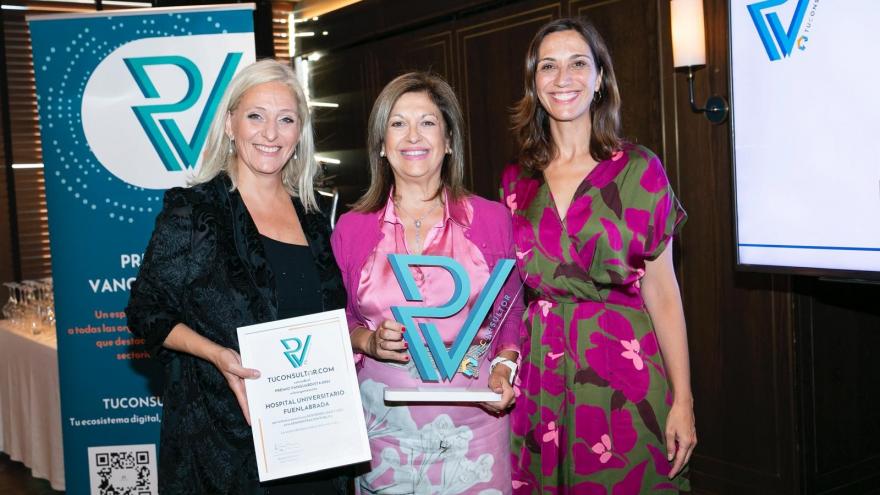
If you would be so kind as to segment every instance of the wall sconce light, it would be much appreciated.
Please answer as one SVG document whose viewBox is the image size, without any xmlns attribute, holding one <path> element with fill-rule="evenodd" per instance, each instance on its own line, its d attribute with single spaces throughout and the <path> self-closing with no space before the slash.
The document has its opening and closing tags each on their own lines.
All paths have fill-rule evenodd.
<svg viewBox="0 0 880 495">
<path fill-rule="evenodd" d="M 706 63 L 705 40 L 703 8 L 703 0 L 670 0 L 674 67 L 677 69 L 686 67 L 688 76 L 689 100 L 692 110 L 697 113 L 704 113 L 708 120 L 715 124 L 720 124 L 726 120 L 729 109 L 727 101 L 721 96 L 710 96 L 704 108 L 696 107 L 694 92 L 694 71 L 704 67 Z"/>
</svg>

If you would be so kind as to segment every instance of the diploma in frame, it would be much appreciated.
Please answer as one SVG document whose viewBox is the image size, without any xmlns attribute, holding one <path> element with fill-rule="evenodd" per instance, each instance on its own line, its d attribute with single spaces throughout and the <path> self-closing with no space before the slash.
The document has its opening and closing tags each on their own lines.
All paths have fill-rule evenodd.
<svg viewBox="0 0 880 495">
<path fill-rule="evenodd" d="M 238 328 L 239 347 L 243 366 L 260 370 L 261 378 L 245 381 L 260 482 L 371 460 L 371 456 L 345 313 L 342 309 Z"/>
</svg>

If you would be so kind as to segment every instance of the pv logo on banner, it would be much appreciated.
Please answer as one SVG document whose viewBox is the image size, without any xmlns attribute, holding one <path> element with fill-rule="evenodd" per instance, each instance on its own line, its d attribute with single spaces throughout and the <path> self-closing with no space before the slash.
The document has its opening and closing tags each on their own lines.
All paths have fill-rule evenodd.
<svg viewBox="0 0 880 495">
<path fill-rule="evenodd" d="M 230 34 L 201 35 L 178 38 L 137 40 L 123 45 L 101 61 L 88 81 L 83 96 L 83 129 L 91 149 L 102 165 L 118 178 L 129 184 L 149 189 L 161 189 L 184 185 L 198 164 L 211 120 L 232 77 L 238 68 L 251 62 L 252 36 L 244 33 Z M 207 48 L 212 45 L 219 45 L 221 38 L 223 44 L 232 46 L 223 51 Z M 119 97 L 107 98 L 107 93 L 115 90 Z M 131 167 L 133 156 L 143 163 Z M 120 80 L 130 84 L 119 85 Z"/>
<path fill-rule="evenodd" d="M 178 56 L 157 56 L 125 58 L 124 61 L 145 98 L 152 99 L 161 99 L 162 95 L 157 90 L 145 68 L 151 66 L 172 66 L 182 71 L 187 77 L 187 92 L 180 101 L 173 103 L 162 103 L 150 105 L 134 105 L 132 109 L 168 171 L 177 171 L 194 168 L 206 138 L 211 118 L 214 114 L 219 102 L 239 63 L 242 52 L 228 53 L 214 84 L 210 89 L 207 101 L 199 115 L 195 129 L 190 139 L 184 137 L 176 121 L 172 118 L 157 118 L 156 115 L 167 114 L 179 114 L 192 108 L 201 95 L 204 87 L 202 74 L 194 62 L 186 57 Z M 177 155 L 174 155 L 168 145 L 169 140 Z"/>
<path fill-rule="evenodd" d="M 750 15 L 763 45 L 771 61 L 775 61 L 790 55 L 796 44 L 802 51 L 806 46 L 807 36 L 797 37 L 803 25 L 809 3 L 809 0 L 797 0 L 794 13 L 787 29 L 783 27 L 779 14 L 775 11 L 765 14 L 764 11 L 787 4 L 791 0 L 764 0 L 747 6 Z"/>
</svg>

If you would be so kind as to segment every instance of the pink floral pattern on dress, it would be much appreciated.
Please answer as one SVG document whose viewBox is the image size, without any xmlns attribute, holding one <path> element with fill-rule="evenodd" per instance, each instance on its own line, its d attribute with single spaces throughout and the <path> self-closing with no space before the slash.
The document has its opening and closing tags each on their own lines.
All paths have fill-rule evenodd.
<svg viewBox="0 0 880 495">
<path fill-rule="evenodd" d="M 567 446 L 567 427 L 562 424 L 558 424 L 553 419 L 555 416 L 555 412 L 546 408 L 542 408 L 541 414 L 544 419 L 543 424 L 537 439 L 538 443 L 542 446 L 540 454 L 541 464 L 544 476 L 552 473 L 563 457 Z"/>
<path fill-rule="evenodd" d="M 608 469 L 619 469 L 625 467 L 629 462 L 626 456 L 632 449 L 636 442 L 636 433 L 633 428 L 631 414 L 626 410 L 612 411 L 609 416 L 604 409 L 594 406 L 582 405 L 576 407 L 575 416 L 576 423 L 575 428 L 577 438 L 582 441 L 574 444 L 573 448 L 575 472 L 579 474 L 589 474 Z"/>
<path fill-rule="evenodd" d="M 608 311 L 598 318 L 598 324 L 602 332 L 591 333 L 590 342 L 595 345 L 586 351 L 586 359 L 590 366 L 615 389 L 622 391 L 628 400 L 637 403 L 644 399 L 647 394 L 650 381 L 650 371 L 645 365 L 646 360 L 656 355 L 658 350 L 655 334 L 651 332 L 645 334 L 641 340 L 636 339 L 630 322 L 619 313 Z"/>
<path fill-rule="evenodd" d="M 515 406 L 511 415 L 514 494 L 598 495 L 673 494 L 688 489 L 687 472 L 669 481 L 662 430 L 668 411 L 668 385 L 654 329 L 640 293 L 646 261 L 659 257 L 686 217 L 674 195 L 659 158 L 642 146 L 628 145 L 608 159 L 599 163 L 578 187 L 564 220 L 560 219 L 552 196 L 541 174 L 532 174 L 513 164 L 505 169 L 502 180 L 502 198 L 512 213 L 518 266 L 530 291 L 529 306 L 524 317 L 529 339 L 523 346 L 523 360 L 517 380 Z"/>
</svg>

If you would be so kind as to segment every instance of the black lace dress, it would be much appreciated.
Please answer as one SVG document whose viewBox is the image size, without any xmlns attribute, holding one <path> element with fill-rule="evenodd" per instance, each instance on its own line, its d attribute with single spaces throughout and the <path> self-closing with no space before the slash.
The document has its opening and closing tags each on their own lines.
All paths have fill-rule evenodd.
<svg viewBox="0 0 880 495">
<path fill-rule="evenodd" d="M 251 431 L 223 376 L 211 363 L 191 355 L 166 349 L 161 345 L 176 323 L 184 323 L 202 335 L 223 346 L 238 349 L 236 327 L 280 319 L 279 302 L 286 298 L 276 290 L 276 276 L 258 232 L 238 192 L 231 191 L 229 178 L 222 175 L 207 183 L 188 188 L 175 188 L 166 192 L 163 209 L 159 215 L 126 311 L 131 332 L 145 339 L 150 352 L 164 365 L 163 417 L 159 453 L 159 492 L 164 495 L 183 494 L 247 494 L 284 493 L 282 487 L 262 486 L 258 483 Z M 329 219 L 320 211 L 306 212 L 301 203 L 294 198 L 294 205 L 307 240 L 315 272 L 309 279 L 315 296 L 308 310 L 328 310 L 344 307 L 345 296 L 338 268 L 331 253 Z M 334 480 L 344 494 L 345 479 Z M 294 494 L 313 493 L 305 489 L 293 489 Z"/>
<path fill-rule="evenodd" d="M 287 318 L 321 312 L 322 304 L 318 273 L 309 247 L 282 242 L 260 235 L 268 261 L 275 275 L 279 319 Z M 340 481 L 345 479 L 345 469 L 325 471 L 298 476 L 263 485 L 271 495 L 334 495 L 340 492 Z"/>
</svg>

